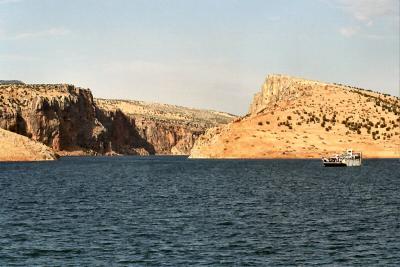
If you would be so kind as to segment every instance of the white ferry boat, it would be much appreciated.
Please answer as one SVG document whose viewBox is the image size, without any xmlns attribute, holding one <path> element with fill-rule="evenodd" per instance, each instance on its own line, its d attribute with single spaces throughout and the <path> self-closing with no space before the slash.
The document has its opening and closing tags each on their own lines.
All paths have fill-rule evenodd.
<svg viewBox="0 0 400 267">
<path fill-rule="evenodd" d="M 351 149 L 348 149 L 348 150 L 344 152 L 341 154 L 337 154 L 327 158 L 325 157 L 322 158 L 323 165 L 326 167 L 338 167 L 357 166 L 361 166 L 362 162 L 362 153 L 360 152 L 355 152 Z"/>
</svg>

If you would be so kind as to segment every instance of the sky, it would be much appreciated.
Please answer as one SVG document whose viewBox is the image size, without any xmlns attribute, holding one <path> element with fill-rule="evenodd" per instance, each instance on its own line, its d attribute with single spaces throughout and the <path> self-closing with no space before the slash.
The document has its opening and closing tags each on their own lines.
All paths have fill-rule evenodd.
<svg viewBox="0 0 400 267">
<path fill-rule="evenodd" d="M 399 0 L 200 0 L 0 0 L 0 79 L 17 79 L 29 83 L 68 83 L 91 89 L 95 97 L 150 101 L 217 110 L 242 115 L 247 112 L 253 96 L 260 88 L 268 74 L 279 73 L 315 80 L 353 85 L 399 96 L 400 85 L 399 68 Z"/>
</svg>

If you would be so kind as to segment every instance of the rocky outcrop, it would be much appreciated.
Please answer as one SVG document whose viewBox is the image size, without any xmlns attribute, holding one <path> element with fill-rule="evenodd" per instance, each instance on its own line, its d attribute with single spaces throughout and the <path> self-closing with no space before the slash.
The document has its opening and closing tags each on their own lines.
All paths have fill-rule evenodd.
<svg viewBox="0 0 400 267">
<path fill-rule="evenodd" d="M 0 161 L 36 161 L 53 160 L 57 158 L 57 155 L 53 151 L 53 150 L 41 143 L 32 140 L 24 136 L 19 135 L 15 133 L 0 129 Z"/>
<path fill-rule="evenodd" d="M 250 105 L 249 114 L 256 114 L 263 111 L 267 107 L 271 106 L 282 100 L 287 100 L 289 101 L 311 93 L 312 89 L 316 87 L 325 87 L 329 86 L 328 84 L 310 80 L 299 78 L 278 74 L 271 74 L 273 75 L 268 75 L 264 83 L 261 88 L 261 91 L 255 94 L 253 100 L 252 104 Z"/>
<path fill-rule="evenodd" d="M 236 119 L 231 123 L 208 131 L 198 139 L 191 151 L 191 158 L 318 158 L 324 155 L 340 152 L 349 148 L 361 150 L 366 157 L 400 157 L 400 98 L 359 88 L 337 84 L 331 84 L 280 75 L 269 75 L 262 87 L 260 93 L 256 94 L 248 114 L 244 117 Z"/>
</svg>

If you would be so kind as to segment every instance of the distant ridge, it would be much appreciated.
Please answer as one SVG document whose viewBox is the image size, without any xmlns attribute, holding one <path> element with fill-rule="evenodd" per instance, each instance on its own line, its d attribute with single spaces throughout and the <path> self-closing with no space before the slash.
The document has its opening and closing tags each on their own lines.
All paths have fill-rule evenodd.
<svg viewBox="0 0 400 267">
<path fill-rule="evenodd" d="M 17 80 L 0 80 L 0 84 L 2 85 L 6 85 L 10 84 L 9 85 L 13 84 L 17 84 L 21 85 L 25 84 L 24 82 Z"/>
</svg>

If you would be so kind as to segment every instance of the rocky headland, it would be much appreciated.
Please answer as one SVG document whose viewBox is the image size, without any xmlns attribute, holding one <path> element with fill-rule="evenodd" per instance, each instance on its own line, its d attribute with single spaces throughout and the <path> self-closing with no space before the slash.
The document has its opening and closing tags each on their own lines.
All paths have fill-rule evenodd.
<svg viewBox="0 0 400 267">
<path fill-rule="evenodd" d="M 220 123 L 225 123 L 234 118 L 234 116 L 224 113 L 202 110 L 196 110 L 180 107 L 174 107 L 179 110 L 183 113 L 175 116 L 172 108 L 169 115 L 157 120 L 153 111 L 142 110 L 142 116 L 136 112 L 132 112 L 123 105 L 124 101 L 118 100 L 94 100 L 90 90 L 81 88 L 66 84 L 26 84 L 16 81 L 0 83 L 0 128 L 29 138 L 50 147 L 60 155 L 104 155 L 127 154 L 139 155 L 160 154 L 188 154 L 196 138 L 208 128 L 213 127 Z M 141 104 L 144 108 L 152 106 L 152 104 Z M 127 103 L 137 103 L 134 101 L 127 101 Z"/>
<path fill-rule="evenodd" d="M 282 75 L 269 75 L 263 85 L 260 92 L 255 95 L 248 114 L 226 125 L 210 129 L 197 140 L 191 152 L 191 158 L 318 158 L 322 155 L 340 152 L 348 148 L 359 150 L 367 157 L 400 157 L 400 101 L 398 97 L 350 86 L 320 82 Z"/>
</svg>

